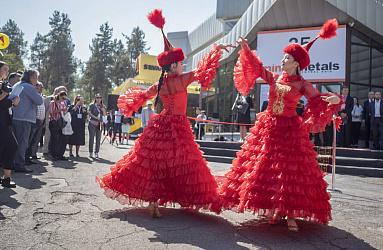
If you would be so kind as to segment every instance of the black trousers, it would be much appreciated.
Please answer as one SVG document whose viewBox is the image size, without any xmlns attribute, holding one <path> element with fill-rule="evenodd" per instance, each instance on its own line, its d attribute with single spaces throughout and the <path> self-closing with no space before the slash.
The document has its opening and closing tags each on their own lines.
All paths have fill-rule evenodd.
<svg viewBox="0 0 383 250">
<path fill-rule="evenodd" d="M 57 127 L 52 121 L 50 121 L 49 126 L 51 137 L 50 135 L 49 148 L 50 154 L 55 158 L 60 159 L 58 158 L 62 158 L 65 152 L 67 141 L 67 136 L 66 136 L 62 134 L 62 130 Z"/>
<path fill-rule="evenodd" d="M 118 132 L 119 135 L 119 141 L 121 144 L 122 136 L 121 138 L 122 130 L 122 124 L 120 123 L 115 123 L 114 126 L 113 133 L 114 131 L 113 140 L 114 142 Z"/>
<path fill-rule="evenodd" d="M 380 118 L 373 118 L 372 117 L 371 122 L 373 137 L 373 145 L 374 149 L 381 149 L 379 148 L 383 147 L 383 117 L 378 117 Z"/>
<path fill-rule="evenodd" d="M 361 122 L 352 122 L 351 127 L 351 144 L 354 145 L 358 145 L 360 133 Z"/>
<path fill-rule="evenodd" d="M 0 166 L 1 168 L 10 170 L 14 169 L 14 160 L 18 146 L 17 141 L 12 128 L 10 127 L 0 132 L 0 139 L 1 137 L 2 141 L 0 144 Z"/>
<path fill-rule="evenodd" d="M 371 117 L 368 117 L 365 121 L 365 130 L 366 132 L 365 145 L 368 149 L 369 148 L 369 144 L 371 135 Z"/>
</svg>

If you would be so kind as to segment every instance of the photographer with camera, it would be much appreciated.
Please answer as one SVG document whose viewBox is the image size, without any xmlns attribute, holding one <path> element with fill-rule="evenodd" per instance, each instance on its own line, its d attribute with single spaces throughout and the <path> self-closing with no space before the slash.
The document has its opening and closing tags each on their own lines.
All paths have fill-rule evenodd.
<svg viewBox="0 0 383 250">
<path fill-rule="evenodd" d="M 236 110 L 236 122 L 242 124 L 251 124 L 250 109 L 254 107 L 253 106 L 252 98 L 249 96 L 246 97 L 241 95 L 239 92 L 232 108 L 232 110 Z M 240 142 L 244 142 L 247 132 L 247 126 L 245 125 L 239 125 L 240 135 Z"/>
<path fill-rule="evenodd" d="M 2 81 L 8 76 L 9 66 L 4 62 L 0 61 L 0 136 L 1 140 L 0 147 L 0 165 L 3 169 L 4 174 L 0 180 L 1 186 L 8 188 L 15 188 L 16 184 L 11 180 L 11 172 L 13 168 L 14 164 L 14 159 L 17 149 L 17 142 L 14 134 L 12 128 L 12 123 L 10 114 L 9 109 L 13 106 L 17 106 L 19 102 L 20 98 L 17 96 L 12 99 L 9 98 L 9 94 L 12 89 L 7 83 Z"/>
</svg>

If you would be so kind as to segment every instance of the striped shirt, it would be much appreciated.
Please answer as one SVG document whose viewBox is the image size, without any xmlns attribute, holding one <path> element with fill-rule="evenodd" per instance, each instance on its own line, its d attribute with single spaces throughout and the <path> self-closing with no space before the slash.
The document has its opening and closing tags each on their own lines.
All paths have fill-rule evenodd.
<svg viewBox="0 0 383 250">
<path fill-rule="evenodd" d="M 50 121 L 54 120 L 58 120 L 61 116 L 61 112 L 60 110 L 65 108 L 66 106 L 64 102 L 57 102 L 54 100 L 53 99 L 50 103 L 49 108 L 49 119 Z"/>
<path fill-rule="evenodd" d="M 44 103 L 42 104 L 37 106 L 37 112 L 36 119 L 43 121 L 45 118 L 45 107 Z"/>
</svg>

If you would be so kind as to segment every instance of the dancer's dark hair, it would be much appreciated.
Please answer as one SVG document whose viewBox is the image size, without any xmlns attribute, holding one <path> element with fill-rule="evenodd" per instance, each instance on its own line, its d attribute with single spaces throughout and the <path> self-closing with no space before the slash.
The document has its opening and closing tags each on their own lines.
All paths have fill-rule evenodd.
<svg viewBox="0 0 383 250">
<path fill-rule="evenodd" d="M 159 82 L 157 90 L 157 96 L 156 96 L 154 105 L 157 106 L 157 104 L 159 100 L 159 94 L 162 86 L 164 82 L 165 73 L 168 73 L 170 70 L 171 65 L 164 65 L 162 68 L 162 72 L 160 78 L 159 77 Z"/>
</svg>

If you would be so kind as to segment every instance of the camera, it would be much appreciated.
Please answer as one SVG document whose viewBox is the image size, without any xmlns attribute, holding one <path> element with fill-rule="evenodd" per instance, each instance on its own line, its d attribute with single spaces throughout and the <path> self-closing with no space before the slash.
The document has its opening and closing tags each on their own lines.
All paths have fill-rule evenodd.
<svg viewBox="0 0 383 250">
<path fill-rule="evenodd" d="M 1 95 L 4 91 L 6 93 L 10 93 L 12 91 L 12 87 L 9 85 L 8 81 L 5 81 L 1 83 L 0 93 Z"/>
</svg>

